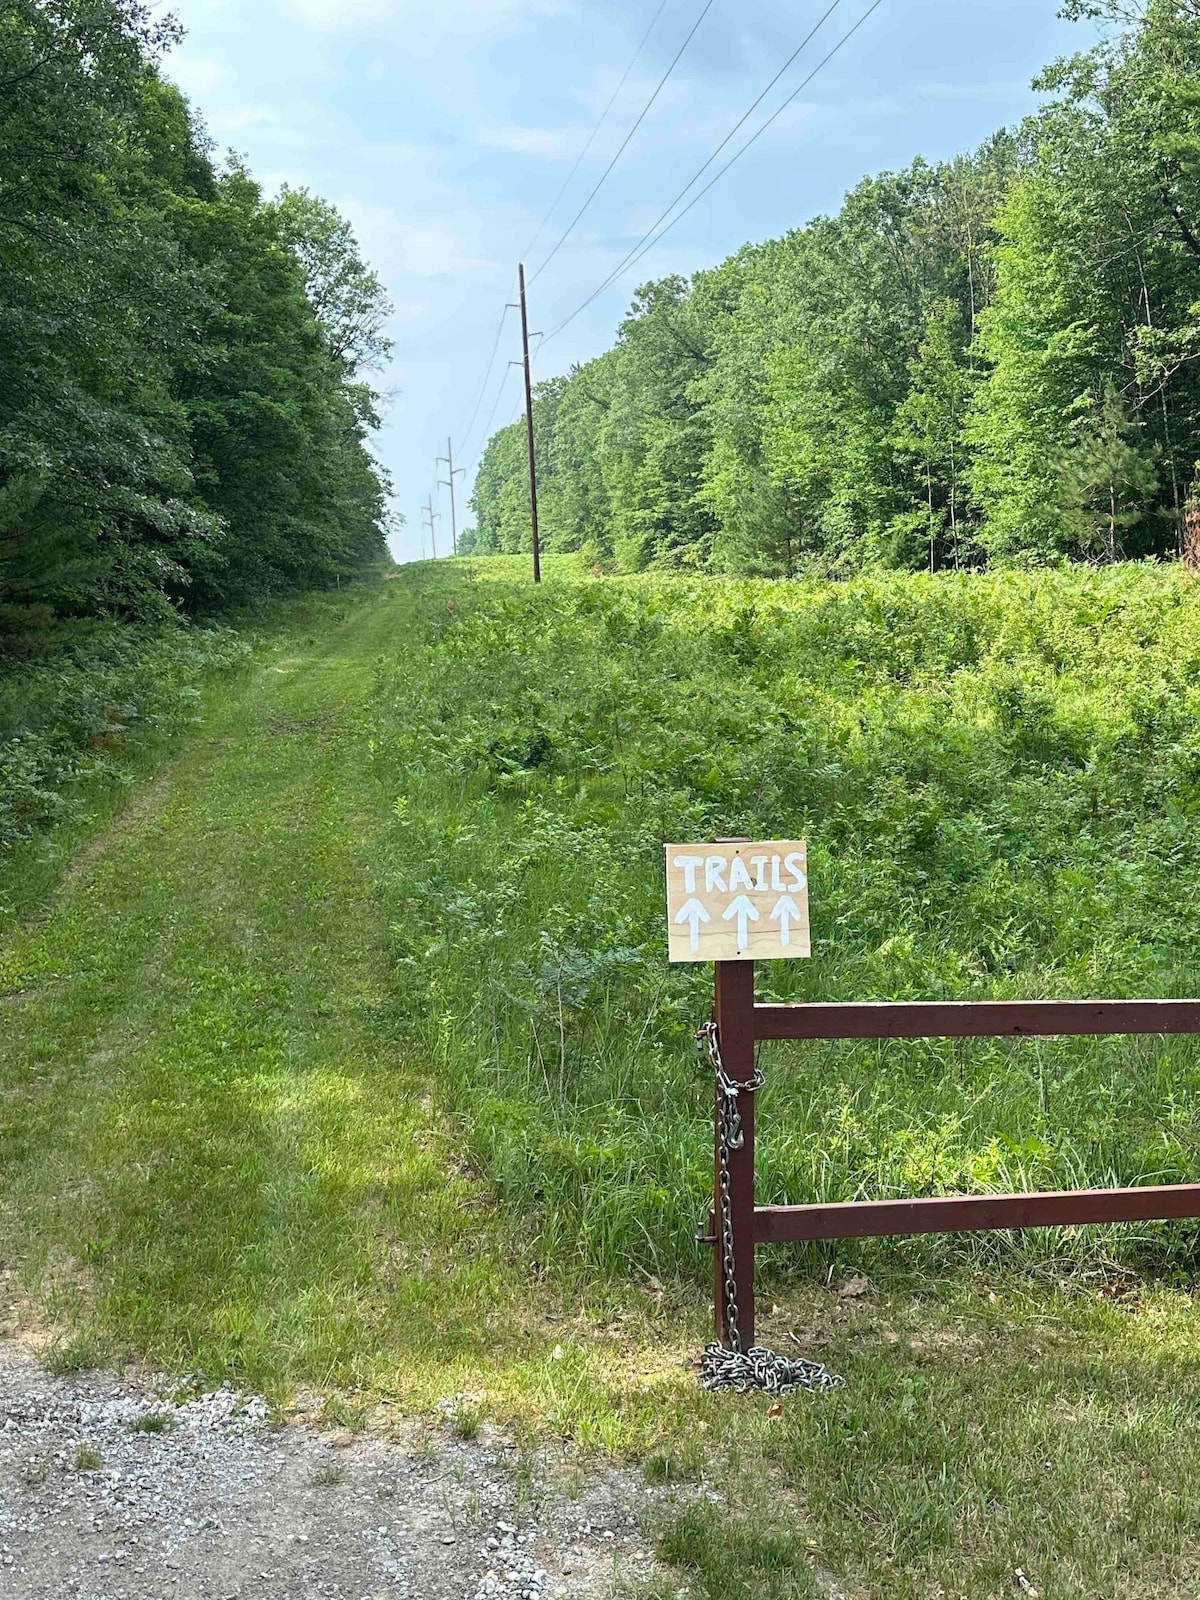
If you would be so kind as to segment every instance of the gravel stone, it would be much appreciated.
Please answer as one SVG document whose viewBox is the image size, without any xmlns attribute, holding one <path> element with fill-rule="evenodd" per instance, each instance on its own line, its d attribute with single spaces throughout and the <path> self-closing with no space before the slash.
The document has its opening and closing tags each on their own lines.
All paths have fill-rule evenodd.
<svg viewBox="0 0 1200 1600">
<path fill-rule="evenodd" d="M 274 1428 L 266 1401 L 226 1386 L 196 1394 L 135 1373 L 48 1374 L 25 1348 L 0 1342 L 0 1595 L 6 1600 L 530 1600 L 608 1600 L 618 1582 L 635 1585 L 656 1573 L 640 1524 L 649 1510 L 678 1496 L 670 1487 L 648 1486 L 636 1470 L 598 1465 L 557 1446 L 538 1454 L 531 1486 L 526 1456 L 519 1474 L 517 1449 L 486 1425 L 475 1441 L 458 1441 L 442 1428 L 404 1422 L 399 1434 L 332 1435 L 300 1420 Z M 150 1415 L 167 1418 L 161 1431 L 140 1431 L 131 1425 Z"/>
</svg>

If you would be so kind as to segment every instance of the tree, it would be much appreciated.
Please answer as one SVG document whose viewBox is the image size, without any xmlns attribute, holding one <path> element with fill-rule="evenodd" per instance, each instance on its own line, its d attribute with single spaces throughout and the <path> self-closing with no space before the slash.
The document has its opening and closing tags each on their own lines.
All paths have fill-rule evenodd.
<svg viewBox="0 0 1200 1600">
<path fill-rule="evenodd" d="M 715 269 L 642 286 L 607 355 L 543 387 L 536 411 L 550 546 L 596 552 L 626 568 L 658 563 L 776 574 L 814 563 L 833 573 L 877 563 L 932 567 L 946 561 L 1049 562 L 1119 549 L 1131 555 L 1165 555 L 1177 550 L 1186 494 L 1200 456 L 1200 0 L 1074 0 L 1066 14 L 1105 18 L 1116 26 L 1091 49 L 1052 64 L 1037 83 L 1053 99 L 1018 129 L 1000 132 L 973 154 L 864 179 L 836 212 L 759 246 L 746 246 Z M 476 490 L 482 528 L 505 520 L 494 495 L 521 495 L 514 448 L 511 471 L 483 474 Z"/>
<path fill-rule="evenodd" d="M 333 581 L 341 571 L 381 555 L 384 480 L 366 449 L 376 404 L 356 368 L 386 350 L 379 328 L 387 306 L 336 213 L 307 194 L 269 206 L 243 170 L 214 171 L 207 139 L 180 93 L 159 75 L 158 58 L 179 33 L 133 0 L 14 0 L 0 12 L 0 607 L 0 628 L 18 628 L 25 610 L 167 618 L 181 606 L 214 608 L 293 583 Z"/>
<path fill-rule="evenodd" d="M 1032 163 L 1001 206 L 996 298 L 982 319 L 976 352 L 988 368 L 967 431 L 979 450 L 973 483 L 987 523 L 985 541 L 992 556 L 1031 555 L 1040 559 L 1092 552 L 1078 542 L 1086 527 L 1074 513 L 1079 483 L 1096 469 L 1096 416 L 1104 416 L 1109 386 L 1118 391 L 1148 458 L 1161 464 L 1157 493 L 1143 504 L 1137 536 L 1127 527 L 1121 543 L 1139 553 L 1168 553 L 1176 549 L 1188 467 L 1200 449 L 1195 302 L 1200 298 L 1200 256 L 1189 241 L 1198 195 L 1172 143 L 1186 131 L 1186 120 L 1172 123 L 1182 84 L 1200 82 L 1200 14 L 1190 0 L 1151 0 L 1129 30 L 1048 69 L 1039 85 L 1061 96 L 1031 124 Z"/>
<path fill-rule="evenodd" d="M 1072 530 L 1074 547 L 1082 554 L 1097 554 L 1112 562 L 1127 554 L 1125 542 L 1128 532 L 1142 523 L 1159 480 L 1154 449 L 1145 448 L 1141 425 L 1129 417 L 1124 401 L 1110 378 L 1106 379 L 1095 405 L 1076 430 L 1075 440 L 1062 472 L 1063 509 Z"/>
<path fill-rule="evenodd" d="M 961 563 L 960 532 L 963 495 L 963 464 L 966 453 L 963 429 L 972 387 L 972 375 L 965 361 L 960 307 L 954 300 L 945 299 L 932 303 L 926 314 L 924 339 L 909 365 L 910 389 L 896 411 L 895 445 L 916 460 L 925 489 L 924 528 L 930 570 L 936 570 L 940 550 L 948 550 L 955 567 Z"/>
<path fill-rule="evenodd" d="M 394 348 L 384 331 L 393 308 L 376 273 L 363 260 L 349 222 L 328 203 L 304 189 L 290 189 L 285 185 L 273 209 L 279 221 L 280 238 L 298 258 L 304 271 L 306 292 L 313 311 L 325 330 L 331 354 L 354 372 L 379 370 Z"/>
</svg>

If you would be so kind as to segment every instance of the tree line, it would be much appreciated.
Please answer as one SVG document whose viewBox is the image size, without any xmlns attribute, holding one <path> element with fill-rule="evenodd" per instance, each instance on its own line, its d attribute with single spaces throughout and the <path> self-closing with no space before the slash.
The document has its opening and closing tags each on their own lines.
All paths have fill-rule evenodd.
<svg viewBox="0 0 1200 1600">
<path fill-rule="evenodd" d="M 1048 68 L 1034 84 L 1051 98 L 1018 128 L 997 133 L 976 153 L 863 180 L 836 214 L 736 253 L 715 269 L 643 285 L 608 352 L 538 386 L 534 409 L 545 544 L 630 571 L 655 564 L 788 574 L 808 566 L 835 573 L 875 563 L 910 568 L 1200 554 L 1200 0 L 1069 0 L 1062 15 L 1103 21 L 1099 43 Z M 492 436 L 478 472 L 466 550 L 526 550 L 530 526 L 522 422 Z"/>
<path fill-rule="evenodd" d="M 0 11 L 0 645 L 54 618 L 99 615 L 148 621 L 187 612 L 211 612 L 295 587 L 325 585 L 387 554 L 383 530 L 387 484 L 369 449 L 378 399 L 364 376 L 386 356 L 387 300 L 341 216 L 303 189 L 268 200 L 237 157 L 218 163 L 204 129 L 160 67 L 179 30 L 137 0 L 6 0 Z"/>
</svg>

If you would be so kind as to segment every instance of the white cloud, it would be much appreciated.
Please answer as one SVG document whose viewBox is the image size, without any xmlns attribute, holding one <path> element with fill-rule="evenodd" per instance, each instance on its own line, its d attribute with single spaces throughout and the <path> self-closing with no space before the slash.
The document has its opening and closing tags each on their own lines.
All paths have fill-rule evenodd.
<svg viewBox="0 0 1200 1600">
<path fill-rule="evenodd" d="M 434 278 L 465 276 L 488 264 L 469 254 L 461 239 L 448 227 L 440 223 L 411 223 L 389 208 L 362 201 L 337 200 L 338 209 L 350 220 L 366 258 L 387 283 L 406 276 Z"/>
<path fill-rule="evenodd" d="M 394 301 L 393 322 L 399 325 L 408 325 L 422 321 L 433 311 L 434 303 L 430 298 L 399 298 Z"/>
<path fill-rule="evenodd" d="M 322 27 L 359 27 L 393 20 L 405 15 L 420 14 L 423 21 L 428 18 L 429 0 L 286 0 L 288 7 L 309 22 Z M 526 15 L 552 15 L 566 9 L 566 0 L 440 0 L 439 12 L 442 22 L 477 23 L 486 19 L 520 18 Z"/>
<path fill-rule="evenodd" d="M 205 114 L 211 134 L 219 141 L 231 139 L 249 127 L 274 120 L 273 113 L 263 107 L 227 107 Z"/>
<path fill-rule="evenodd" d="M 212 93 L 224 77 L 224 69 L 219 61 L 209 56 L 190 56 L 182 49 L 171 57 L 168 68 L 168 75 L 189 98 L 203 97 Z"/>
<path fill-rule="evenodd" d="M 552 129 L 528 127 L 513 123 L 492 122 L 481 126 L 474 132 L 474 142 L 483 147 L 512 153 L 537 155 L 559 158 L 575 153 L 585 136 L 576 129 Z"/>
</svg>

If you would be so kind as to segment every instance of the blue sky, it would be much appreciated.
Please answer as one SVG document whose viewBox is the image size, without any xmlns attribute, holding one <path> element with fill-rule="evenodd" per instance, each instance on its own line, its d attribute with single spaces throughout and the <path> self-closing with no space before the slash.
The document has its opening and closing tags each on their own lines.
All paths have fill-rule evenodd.
<svg viewBox="0 0 1200 1600">
<path fill-rule="evenodd" d="M 167 68 L 201 111 L 219 150 L 241 151 L 266 189 L 306 184 L 347 213 L 395 303 L 395 360 L 381 381 L 391 397 L 377 450 L 396 480 L 396 506 L 409 520 L 392 544 L 400 559 L 420 554 L 423 503 L 449 433 L 468 474 L 459 500 L 460 520 L 489 414 L 495 427 L 512 420 L 519 402 L 518 321 L 510 312 L 494 370 L 470 434 L 464 438 L 504 303 L 514 297 L 516 266 L 645 34 L 661 0 L 177 0 L 173 7 L 189 34 Z M 878 9 L 744 157 L 647 256 L 538 353 L 534 376 L 547 377 L 605 349 L 637 282 L 715 263 L 744 242 L 775 235 L 833 208 L 862 174 L 968 149 L 1036 104 L 1029 79 L 1051 57 L 1090 42 L 1086 29 L 1056 20 L 1056 0 L 883 0 Z M 830 0 L 713 0 L 688 49 L 587 213 L 531 288 L 531 327 L 550 331 L 597 287 L 699 167 L 830 4 Z M 529 258 L 536 269 L 599 177 L 702 10 L 705 0 L 667 0 L 604 125 Z M 723 162 L 865 12 L 870 0 L 841 0 L 814 40 L 721 158 Z M 440 489 L 439 554 L 449 545 L 449 503 Z"/>
</svg>

